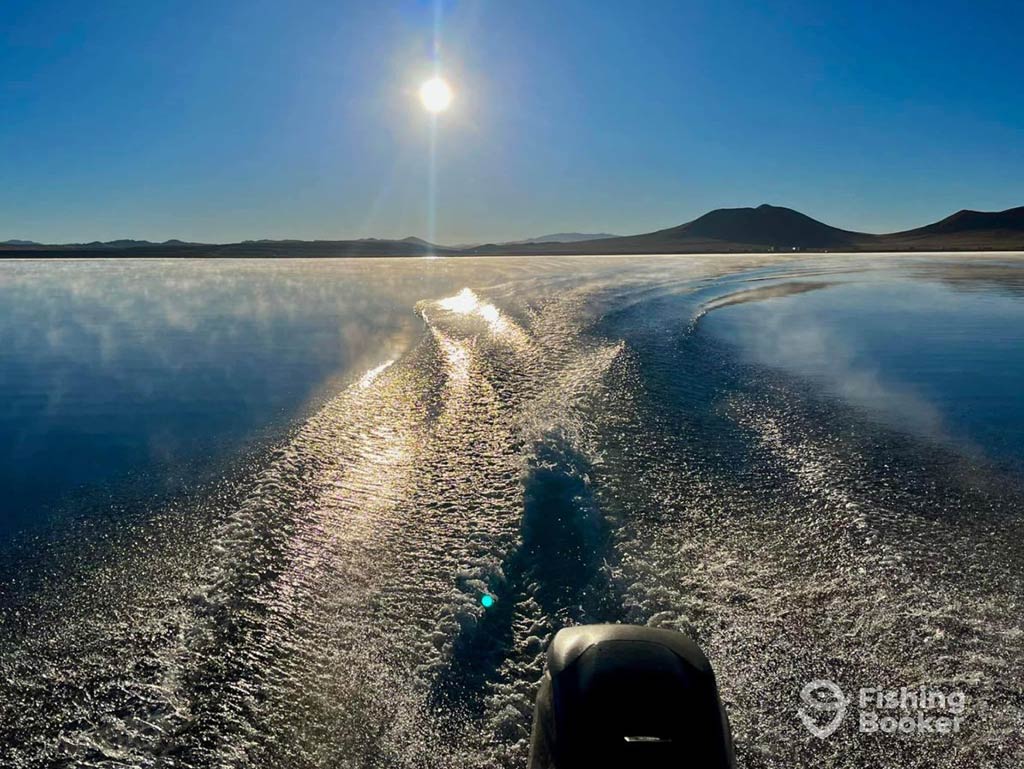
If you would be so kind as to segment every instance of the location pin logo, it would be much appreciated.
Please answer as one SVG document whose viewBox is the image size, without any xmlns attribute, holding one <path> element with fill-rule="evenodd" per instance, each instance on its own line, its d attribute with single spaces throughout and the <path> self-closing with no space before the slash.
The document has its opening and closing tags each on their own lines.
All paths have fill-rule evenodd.
<svg viewBox="0 0 1024 769">
<path fill-rule="evenodd" d="M 834 733 L 841 723 L 845 715 L 848 701 L 840 688 L 833 682 L 829 680 L 818 679 L 810 682 L 803 687 L 800 693 L 801 700 L 805 703 L 806 707 L 798 710 L 798 715 L 805 726 L 816 738 L 823 739 Z M 821 717 L 815 717 L 812 713 L 824 714 L 833 713 L 830 720 L 824 724 L 820 723 Z"/>
</svg>

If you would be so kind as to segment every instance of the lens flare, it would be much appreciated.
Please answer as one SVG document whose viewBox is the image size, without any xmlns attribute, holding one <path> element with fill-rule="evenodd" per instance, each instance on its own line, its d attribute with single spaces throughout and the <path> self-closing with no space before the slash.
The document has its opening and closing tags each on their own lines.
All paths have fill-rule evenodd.
<svg viewBox="0 0 1024 769">
<path fill-rule="evenodd" d="M 435 77 L 424 82 L 419 91 L 420 100 L 425 108 L 432 113 L 440 113 L 447 109 L 453 100 L 453 93 L 448 83 L 440 77 Z"/>
</svg>

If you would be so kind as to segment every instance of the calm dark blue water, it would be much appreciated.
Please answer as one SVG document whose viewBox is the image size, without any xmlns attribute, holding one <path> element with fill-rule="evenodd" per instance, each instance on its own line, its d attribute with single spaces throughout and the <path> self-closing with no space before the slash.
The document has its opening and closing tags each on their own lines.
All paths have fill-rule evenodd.
<svg viewBox="0 0 1024 769">
<path fill-rule="evenodd" d="M 109 504 L 111 494 L 157 495 L 178 490 L 218 471 L 240 453 L 284 436 L 293 424 L 337 384 L 402 347 L 419 322 L 401 291 L 409 275 L 373 277 L 379 270 L 323 270 L 266 264 L 167 263 L 108 260 L 99 262 L 9 262 L 0 264 L 0 485 L 0 541 L 47 523 L 56 515 L 77 513 L 94 498 L 93 506 Z"/>
<path fill-rule="evenodd" d="M 1007 255 L 826 256 L 801 258 L 732 256 L 624 258 L 181 262 L 0 262 L 0 765 L 128 767 L 522 767 L 546 643 L 564 625 L 601 621 L 642 623 L 689 632 L 715 664 L 742 766 L 1018 767 L 1024 760 L 1024 304 L 1024 257 Z M 966 693 L 964 729 L 955 736 L 862 735 L 851 716 L 826 740 L 811 737 L 796 715 L 803 685 L 825 677 L 842 688 L 928 686 Z"/>
<path fill-rule="evenodd" d="M 915 270 L 896 280 L 889 272 L 847 275 L 809 291 L 767 301 L 743 303 L 709 318 L 709 331 L 740 347 L 745 358 L 762 365 L 784 369 L 877 419 L 925 437 L 946 440 L 967 451 L 972 447 L 993 460 L 1019 464 L 1024 458 L 1024 313 L 1024 282 L 1011 263 L 1001 281 L 985 280 L 994 274 L 993 264 L 973 265 L 980 279 L 973 282 Z M 920 280 L 922 272 L 932 279 Z"/>
</svg>

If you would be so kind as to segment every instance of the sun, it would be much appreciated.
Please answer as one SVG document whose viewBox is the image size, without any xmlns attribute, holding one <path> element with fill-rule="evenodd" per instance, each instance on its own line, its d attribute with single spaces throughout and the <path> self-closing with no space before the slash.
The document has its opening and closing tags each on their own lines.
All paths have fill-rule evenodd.
<svg viewBox="0 0 1024 769">
<path fill-rule="evenodd" d="M 453 98 L 453 93 L 448 83 L 440 77 L 435 77 L 423 83 L 419 90 L 420 99 L 425 109 L 432 113 L 439 113 L 445 111 L 449 106 Z"/>
</svg>

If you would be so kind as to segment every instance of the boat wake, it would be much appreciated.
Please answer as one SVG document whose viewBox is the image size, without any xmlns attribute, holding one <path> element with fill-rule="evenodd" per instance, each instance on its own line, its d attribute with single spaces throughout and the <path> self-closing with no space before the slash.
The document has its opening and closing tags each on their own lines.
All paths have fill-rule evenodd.
<svg viewBox="0 0 1024 769">
<path fill-rule="evenodd" d="M 746 364 L 693 321 L 711 309 L 824 288 L 823 281 L 752 289 L 723 282 L 716 295 L 706 278 L 650 293 L 647 285 L 601 283 L 553 291 L 525 305 L 508 299 L 509 287 L 468 288 L 417 304 L 424 332 L 406 352 L 367 369 L 314 413 L 244 481 L 190 509 L 166 509 L 75 562 L 6 616 L 2 634 L 0 734 L 5 766 L 522 767 L 545 646 L 558 628 L 579 623 L 625 621 L 680 629 L 698 638 L 715 664 L 744 766 L 829 762 L 836 767 L 900 761 L 905 766 L 1010 766 L 1012 735 L 1021 733 L 1021 576 L 1019 494 L 952 451 L 863 421 L 856 410 L 804 392 L 790 378 Z M 938 742 L 866 740 L 851 730 L 814 745 L 793 716 L 795 694 L 806 681 L 826 676 L 842 685 L 944 683 L 967 689 L 974 709 L 956 756 Z"/>
</svg>

